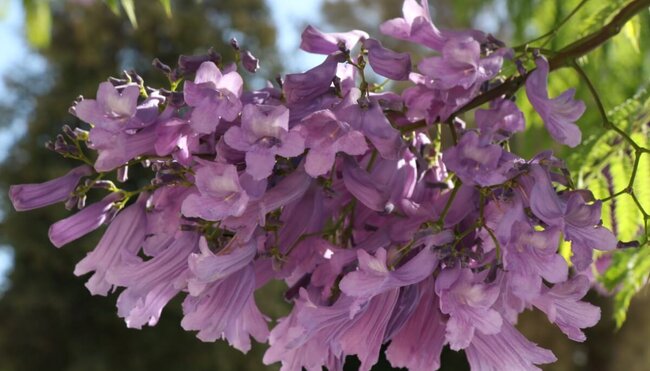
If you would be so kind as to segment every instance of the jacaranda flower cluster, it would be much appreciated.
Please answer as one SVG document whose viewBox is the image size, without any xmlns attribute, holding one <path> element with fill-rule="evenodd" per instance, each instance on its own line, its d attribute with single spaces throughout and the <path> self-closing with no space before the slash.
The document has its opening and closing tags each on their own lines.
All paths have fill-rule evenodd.
<svg viewBox="0 0 650 371">
<path fill-rule="evenodd" d="M 301 49 L 324 56 L 323 63 L 304 73 L 289 74 L 259 90 L 245 90 L 238 67 L 255 72 L 259 61 L 235 43 L 238 63 L 226 65 L 216 53 L 181 58 L 176 69 L 157 61 L 153 63 L 170 77 L 171 89 L 151 88 L 134 74 L 100 83 L 95 99 L 81 99 L 70 111 L 89 126 L 65 129 L 49 148 L 85 163 L 49 183 L 11 186 L 10 197 L 17 210 L 28 210 L 60 202 L 80 211 L 50 226 L 49 237 L 58 248 L 108 224 L 99 245 L 75 266 L 75 275 L 91 274 L 86 285 L 95 296 L 118 290 L 118 313 L 132 329 L 155 325 L 171 298 L 184 296 L 182 327 L 204 341 L 223 339 L 244 353 L 251 348 L 250 337 L 269 344 L 264 363 L 282 362 L 282 370 L 341 370 L 347 355 L 357 355 L 364 371 L 376 363 L 383 343 L 389 363 L 412 370 L 438 369 L 443 346 L 464 351 L 473 370 L 531 370 L 555 360 L 553 353 L 527 340 L 515 327 L 519 313 L 535 307 L 572 340 L 585 341 L 583 330 L 599 321 L 600 309 L 581 300 L 590 286 L 589 271 L 594 250 L 612 250 L 618 245 L 615 236 L 600 224 L 601 205 L 588 191 L 575 189 L 563 162 L 548 151 L 526 160 L 509 151 L 509 138 L 525 129 L 524 116 L 511 96 L 500 95 L 461 122 L 457 112 L 492 86 L 499 84 L 503 61 L 514 59 L 514 52 L 490 35 L 477 31 L 439 30 L 430 19 L 427 1 L 405 0 L 402 17 L 381 24 L 383 34 L 414 43 L 431 51 L 415 64 L 410 54 L 391 51 L 362 31 L 326 34 L 311 26 L 303 32 Z M 547 90 L 549 63 L 540 52 L 531 54 L 537 68 L 519 65 L 528 98 L 556 142 L 573 147 L 582 141 L 576 121 L 586 109 L 571 89 L 552 99 Z M 253 293 L 271 280 L 283 280 L 288 287 L 284 298 L 294 304 L 291 313 L 269 329 L 270 320 L 257 307 Z M 151 182 L 135 190 L 120 189 L 111 179 L 126 181 L 129 168 L 142 165 L 150 171 Z M 398 95 L 368 81 L 369 71 L 407 87 Z M 572 242 L 571 266 L 557 251 L 563 239 Z M 88 192 L 96 201 L 85 205 Z"/>
</svg>

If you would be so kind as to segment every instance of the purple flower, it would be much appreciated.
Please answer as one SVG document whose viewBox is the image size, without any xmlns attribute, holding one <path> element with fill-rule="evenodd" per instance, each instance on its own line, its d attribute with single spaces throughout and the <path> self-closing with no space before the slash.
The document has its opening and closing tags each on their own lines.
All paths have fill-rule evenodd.
<svg viewBox="0 0 650 371">
<path fill-rule="evenodd" d="M 503 322 L 500 314 L 492 308 L 499 295 L 499 287 L 495 285 L 487 285 L 482 283 L 480 278 L 469 269 L 457 267 L 445 269 L 441 271 L 435 283 L 435 290 L 440 299 L 440 308 L 442 312 L 449 315 L 446 330 L 446 338 L 449 342 L 450 348 L 456 350 L 467 348 L 475 336 L 475 332 L 490 335 L 499 333 Z"/>
<path fill-rule="evenodd" d="M 381 346 L 384 340 L 386 330 L 388 325 L 398 297 L 399 290 L 394 289 L 387 291 L 372 298 L 367 304 L 365 309 L 352 320 L 350 325 L 341 335 L 338 341 L 342 350 L 345 355 L 356 354 L 361 363 L 359 370 L 365 371 L 369 371 L 378 360 Z"/>
<path fill-rule="evenodd" d="M 439 309 L 439 301 L 434 292 L 434 280 L 430 278 L 419 284 L 420 296 L 416 309 L 401 329 L 392 337 L 391 342 L 386 351 L 386 357 L 393 367 L 402 367 L 414 371 L 424 371 L 440 368 L 440 355 L 445 342 L 445 331 L 446 325 L 443 319 L 443 315 Z"/>
<path fill-rule="evenodd" d="M 350 51 L 359 41 L 359 40 L 368 38 L 369 36 L 365 31 L 355 30 L 343 33 L 324 33 L 309 24 L 303 32 L 301 36 L 301 49 L 311 53 L 322 54 L 332 54 L 338 52 L 343 48 Z"/>
<path fill-rule="evenodd" d="M 156 127 L 148 127 L 133 134 L 123 133 L 115 133 L 98 128 L 94 128 L 90 131 L 89 142 L 89 147 L 97 151 L 98 155 L 94 166 L 97 171 L 104 172 L 112 170 L 126 163 L 130 160 L 134 158 L 142 155 L 155 153 L 155 144 L 157 139 L 156 132 Z"/>
<path fill-rule="evenodd" d="M 519 297 L 526 300 L 530 300 L 538 296 L 542 287 L 542 278 L 551 283 L 566 281 L 568 274 L 568 267 L 565 259 L 556 252 L 560 242 L 560 229 L 551 227 L 541 231 L 536 231 L 526 223 L 516 221 L 512 227 L 511 241 L 504 250 L 504 269 L 514 276 L 512 290 Z"/>
<path fill-rule="evenodd" d="M 267 178 L 272 172 L 275 162 L 275 156 L 294 157 L 300 155 L 304 150 L 304 140 L 298 130 L 288 130 L 289 118 L 289 110 L 283 106 L 255 105 L 249 104 L 244 107 L 242 114 L 242 127 L 233 126 L 225 133 L 224 137 L 226 144 L 235 149 L 246 152 L 246 171 L 257 180 Z"/>
<path fill-rule="evenodd" d="M 339 121 L 331 111 L 327 110 L 322 110 L 313 113 L 302 120 L 302 124 L 298 129 L 305 138 L 305 146 L 310 149 L 306 158 L 305 169 L 308 174 L 314 177 L 326 174 L 331 168 L 334 163 L 336 153 L 341 152 L 351 155 L 363 155 L 368 149 L 365 138 L 362 133 L 356 130 L 352 130 L 347 123 Z"/>
<path fill-rule="evenodd" d="M 133 260 L 136 256 L 145 239 L 146 225 L 145 207 L 148 196 L 143 193 L 134 204 L 121 211 L 110 224 L 95 249 L 91 252 L 75 266 L 74 274 L 80 276 L 92 271 L 96 272 L 87 281 L 86 286 L 92 294 L 106 296 L 112 286 L 106 279 L 107 271 Z"/>
<path fill-rule="evenodd" d="M 556 226 L 562 230 L 566 239 L 572 242 L 572 262 L 579 271 L 586 269 L 592 261 L 592 255 L 593 249 L 608 251 L 616 248 L 618 241 L 611 231 L 600 225 L 601 202 L 597 201 L 588 206 L 580 192 L 570 192 L 564 195 L 562 199 L 558 197 L 553 187 L 548 173 L 541 166 L 537 165 L 531 169 L 531 177 L 534 183 L 530 191 L 530 207 L 535 215 L 550 226 Z"/>
<path fill-rule="evenodd" d="M 418 64 L 419 70 L 425 75 L 432 78 L 435 86 L 444 89 L 449 89 L 458 86 L 467 89 L 475 85 L 479 85 L 484 82 L 489 80 L 497 74 L 501 67 L 503 59 L 500 53 L 494 53 L 486 58 L 481 58 L 481 49 L 479 43 L 471 37 L 465 38 L 454 38 L 449 40 L 443 47 L 441 57 L 432 57 L 424 59 Z"/>
<path fill-rule="evenodd" d="M 100 201 L 88 206 L 71 216 L 54 223 L 49 229 L 48 233 L 50 240 L 56 247 L 60 247 L 81 237 L 93 231 L 102 225 L 106 221 L 114 207 L 114 202 L 121 198 L 120 193 L 111 193 Z"/>
<path fill-rule="evenodd" d="M 332 364 L 342 366 L 342 362 L 334 360 L 341 357 L 340 347 L 333 351 L 331 345 L 340 335 L 343 330 L 349 326 L 351 298 L 344 296 L 340 297 L 333 305 L 327 307 L 319 306 L 310 300 L 305 290 L 301 288 L 300 296 L 296 301 L 293 309 L 289 316 L 279 320 L 279 324 L 272 329 L 269 338 L 270 347 L 265 353 L 263 361 L 268 365 L 279 361 L 283 362 L 281 370 L 295 370 L 304 367 L 310 370 L 315 369 L 321 369 L 323 365 L 332 366 Z"/>
<path fill-rule="evenodd" d="M 485 207 L 486 222 L 494 231 L 502 247 L 503 255 L 503 265 L 508 274 L 511 283 L 509 290 L 519 298 L 528 301 L 538 296 L 542 287 L 542 278 L 549 282 L 554 283 L 566 281 L 568 274 L 568 267 L 565 260 L 557 251 L 560 241 L 560 228 L 549 226 L 543 230 L 536 230 L 525 213 L 521 200 L 518 195 L 514 195 L 511 200 L 489 202 Z"/>
<path fill-rule="evenodd" d="M 128 328 L 140 328 L 144 325 L 154 326 L 159 320 L 162 310 L 168 302 L 184 288 L 189 270 L 187 262 L 190 254 L 196 250 L 198 243 L 198 234 L 191 232 L 179 232 L 171 245 L 154 257 L 146 261 L 133 262 L 129 264 L 124 264 L 109 270 L 106 278 L 109 283 L 126 287 L 117 299 L 118 315 L 125 319 Z"/>
<path fill-rule="evenodd" d="M 324 224 L 328 214 L 325 208 L 325 193 L 317 183 L 313 182 L 308 190 L 300 199 L 293 202 L 284 207 L 281 220 L 283 224 L 279 232 L 277 242 L 280 248 L 283 253 L 290 249 L 290 247 L 300 239 L 302 235 L 317 232 Z M 300 265 L 303 263 L 300 258 L 290 259 L 287 263 L 294 261 Z M 309 249 L 311 253 L 314 249 Z"/>
<path fill-rule="evenodd" d="M 23 211 L 35 209 L 62 202 L 69 198 L 71 194 L 75 189 L 79 181 L 83 177 L 92 174 L 92 168 L 87 165 L 81 165 L 69 171 L 66 175 L 38 184 L 33 184 L 11 185 L 9 189 L 9 197 L 16 211 Z"/>
<path fill-rule="evenodd" d="M 242 105 L 239 99 L 242 93 L 243 81 L 240 75 L 234 70 L 222 72 L 213 62 L 207 61 L 202 63 L 197 72 L 194 82 L 186 81 L 184 85 L 184 97 L 187 105 L 194 108 L 191 115 L 190 122 L 194 130 L 200 133 L 207 134 L 214 132 L 221 120 L 234 121 L 240 113 Z"/>
<path fill-rule="evenodd" d="M 378 185 L 367 172 L 360 167 L 354 160 L 346 159 L 343 164 L 342 169 L 343 182 L 347 190 L 358 200 L 365 206 L 374 211 L 384 212 L 388 207 L 388 198 L 378 186 Z"/>
<path fill-rule="evenodd" d="M 411 69 L 411 61 L 410 54 L 406 53 L 398 53 L 386 48 L 377 40 L 370 38 L 363 42 L 364 46 L 368 51 L 368 56 L 369 64 L 376 73 L 382 76 L 395 80 L 408 80 Z"/>
<path fill-rule="evenodd" d="M 199 146 L 199 134 L 192 129 L 188 121 L 178 118 L 172 118 L 163 122 L 159 122 L 156 126 L 156 134 L 155 151 L 158 156 L 166 156 L 172 154 L 175 159 L 184 166 L 190 166 L 192 163 L 192 153 L 196 152 Z"/>
<path fill-rule="evenodd" d="M 473 185 L 489 186 L 502 183 L 508 179 L 507 173 L 513 165 L 514 156 L 502 150 L 500 146 L 492 144 L 481 145 L 479 137 L 475 132 L 470 131 L 463 135 L 458 144 L 443 151 L 443 160 L 447 168 L 452 171 L 462 180 L 464 184 Z"/>
<path fill-rule="evenodd" d="M 157 189 L 148 201 L 146 231 L 146 238 L 143 245 L 143 252 L 148 256 L 156 256 L 173 242 L 175 234 L 180 230 L 181 218 L 181 205 L 188 194 L 192 192 L 192 189 L 182 186 L 172 186 L 168 185 Z"/>
<path fill-rule="evenodd" d="M 549 66 L 548 62 L 545 58 L 541 57 L 536 59 L 537 69 L 530 74 L 526 82 L 526 93 L 531 104 L 541 117 L 548 131 L 553 138 L 560 143 L 573 147 L 577 146 L 581 141 L 581 132 L 579 128 L 575 123 L 582 115 L 586 108 L 585 104 L 581 101 L 573 99 L 575 93 L 575 89 L 569 89 L 556 98 L 550 99 L 548 95 L 548 82 Z"/>
<path fill-rule="evenodd" d="M 255 73 L 259 68 L 259 61 L 250 51 L 246 50 L 241 54 L 242 66 L 248 71 L 252 73 Z"/>
<path fill-rule="evenodd" d="M 353 88 L 340 104 L 333 110 L 337 118 L 341 121 L 349 123 L 352 128 L 362 132 L 376 148 L 382 157 L 389 159 L 394 159 L 397 157 L 402 144 L 400 132 L 392 127 L 390 123 L 384 114 L 383 109 L 377 101 L 373 99 L 368 100 L 363 97 L 359 89 Z"/>
<path fill-rule="evenodd" d="M 182 205 L 182 214 L 188 217 L 197 217 L 212 221 L 218 221 L 230 216 L 239 216 L 243 214 L 249 201 L 249 197 L 240 184 L 236 167 L 234 165 L 211 162 L 206 161 L 196 172 L 195 178 L 196 186 L 199 192 L 191 194 L 186 198 Z"/>
<path fill-rule="evenodd" d="M 591 285 L 589 279 L 583 275 L 578 275 L 568 281 L 555 284 L 552 288 L 544 288 L 544 292 L 537 299 L 533 300 L 533 304 L 547 315 L 550 321 L 556 324 L 571 340 L 582 342 L 587 338 L 581 329 L 593 326 L 597 323 L 600 318 L 600 308 L 586 302 L 580 301 L 586 294 Z"/>
<path fill-rule="evenodd" d="M 104 82 L 99 85 L 96 100 L 88 99 L 84 99 L 77 104 L 74 109 L 75 115 L 80 119 L 101 129 L 113 132 L 120 132 L 126 129 L 133 129 L 141 127 L 143 123 L 136 115 L 138 99 L 140 92 L 139 86 L 135 84 L 130 84 L 123 86 L 121 93 L 111 82 Z"/>
<path fill-rule="evenodd" d="M 296 170 L 284 178 L 276 185 L 265 192 L 263 196 L 251 203 L 241 217 L 229 217 L 222 222 L 222 225 L 242 233 L 241 236 L 252 236 L 258 225 L 264 226 L 265 220 L 265 215 L 270 212 L 281 208 L 300 199 L 307 191 L 312 183 L 312 178 L 302 170 Z"/>
<path fill-rule="evenodd" d="M 438 263 L 437 256 L 432 249 L 426 247 L 406 263 L 393 271 L 389 270 L 387 263 L 387 254 L 385 249 L 379 248 L 373 257 L 364 250 L 357 250 L 358 258 L 358 270 L 350 273 L 344 276 L 339 285 L 342 292 L 349 296 L 363 298 L 369 298 L 389 290 L 418 283 L 430 275 L 437 266 Z"/>
<path fill-rule="evenodd" d="M 253 296 L 255 285 L 255 277 L 252 265 L 248 264 L 231 275 L 213 283 L 199 296 L 188 296 L 183 303 L 184 316 L 180 324 L 186 331 L 199 330 L 197 337 L 203 341 L 210 342 L 224 337 L 234 347 L 245 353 L 251 348 L 250 335 L 260 342 L 265 341 L 268 336 L 268 328 L 264 316 L 260 313 L 255 304 Z"/>
<path fill-rule="evenodd" d="M 525 121 L 523 113 L 520 111 L 514 102 L 508 99 L 499 99 L 491 103 L 491 109 L 477 109 L 475 115 L 475 120 L 480 130 L 481 142 L 501 141 L 510 137 L 513 133 L 525 130 Z"/>
<path fill-rule="evenodd" d="M 256 254 L 257 250 L 255 240 L 242 241 L 236 234 L 223 249 L 216 255 L 211 251 L 205 238 L 201 237 L 199 243 L 200 253 L 195 253 L 191 254 L 188 260 L 191 276 L 188 281 L 188 287 L 190 294 L 196 296 L 203 291 L 206 286 L 211 283 L 225 278 L 244 268 L 252 261 Z"/>
<path fill-rule="evenodd" d="M 383 34 L 399 39 L 416 42 L 438 51 L 442 49 L 447 39 L 442 33 L 431 21 L 428 4 L 428 0 L 422 0 L 420 5 L 416 0 L 405 0 L 402 8 L 403 18 L 397 18 L 389 20 L 380 25 L 380 29 Z"/>
<path fill-rule="evenodd" d="M 490 335 L 477 333 L 471 343 L 465 350 L 471 369 L 483 371 L 492 370 L 541 370 L 534 365 L 551 363 L 557 360 L 551 351 L 539 347 L 528 340 L 508 322 L 504 322 L 499 333 Z"/>
<path fill-rule="evenodd" d="M 339 54 L 329 56 L 322 64 L 311 69 L 304 73 L 290 74 L 286 75 L 283 86 L 283 91 L 287 104 L 293 104 L 299 102 L 309 102 L 326 93 L 331 89 L 333 79 L 336 75 L 337 67 L 338 63 L 344 61 L 343 55 Z"/>
</svg>

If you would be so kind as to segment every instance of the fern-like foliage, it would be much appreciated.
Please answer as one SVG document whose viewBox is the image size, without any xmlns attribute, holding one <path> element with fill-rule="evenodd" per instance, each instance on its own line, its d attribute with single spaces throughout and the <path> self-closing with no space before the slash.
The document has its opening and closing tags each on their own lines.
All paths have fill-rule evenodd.
<svg viewBox="0 0 650 371">
<path fill-rule="evenodd" d="M 569 166 L 574 169 L 579 169 L 579 184 L 592 190 L 596 198 L 604 200 L 602 214 L 603 224 L 612 229 L 619 239 L 631 247 L 620 249 L 604 259 L 611 259 L 609 267 L 599 278 L 605 288 L 614 293 L 614 318 L 619 327 L 624 323 L 631 298 L 646 285 L 650 272 L 650 247 L 648 243 L 648 226 L 650 206 L 650 154 L 646 150 L 650 144 L 650 94 L 644 89 L 606 114 L 610 122 L 621 130 L 634 144 L 613 130 L 601 130 L 592 132 L 585 140 L 584 145 L 569 157 Z"/>
</svg>

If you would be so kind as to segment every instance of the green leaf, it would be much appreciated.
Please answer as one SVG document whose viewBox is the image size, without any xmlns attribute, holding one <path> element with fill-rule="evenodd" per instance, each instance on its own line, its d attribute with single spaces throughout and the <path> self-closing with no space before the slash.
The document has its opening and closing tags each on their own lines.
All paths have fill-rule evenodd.
<svg viewBox="0 0 650 371">
<path fill-rule="evenodd" d="M 120 9 L 119 4 L 117 0 L 105 0 L 105 1 L 107 5 L 115 15 L 119 16 L 120 14 Z"/>
<path fill-rule="evenodd" d="M 615 208 L 614 215 L 615 219 L 617 236 L 620 240 L 627 241 L 637 239 L 640 228 L 640 222 L 643 218 L 632 198 L 629 194 L 624 194 L 609 202 L 614 202 Z M 614 190 L 617 192 L 624 189 L 628 186 L 632 170 L 632 161 L 633 157 L 623 150 L 619 150 L 614 158 L 610 159 L 610 172 L 613 180 Z"/>
<path fill-rule="evenodd" d="M 613 256 L 610 266 L 606 272 L 599 279 L 606 289 L 616 292 L 614 299 L 614 318 L 619 329 L 625 321 L 627 312 L 632 298 L 637 293 L 646 285 L 650 274 L 650 249 L 644 248 L 637 249 L 629 249 L 616 251 Z"/>
<path fill-rule="evenodd" d="M 638 53 L 640 53 L 640 48 L 639 43 L 641 26 L 640 21 L 640 17 L 636 16 L 627 22 L 623 27 L 622 32 L 625 37 L 631 44 L 634 50 Z"/>
<path fill-rule="evenodd" d="M 172 15 L 171 4 L 170 0 L 160 0 L 160 2 L 162 5 L 164 9 L 165 13 L 167 17 L 171 18 Z"/>
<path fill-rule="evenodd" d="M 122 7 L 123 7 L 128 18 L 134 28 L 137 28 L 137 19 L 136 17 L 134 4 L 133 0 L 121 0 Z"/>
<path fill-rule="evenodd" d="M 26 16 L 26 31 L 28 42 L 33 46 L 37 48 L 43 48 L 49 46 L 51 39 L 51 12 L 49 0 L 24 0 L 24 4 Z"/>
</svg>

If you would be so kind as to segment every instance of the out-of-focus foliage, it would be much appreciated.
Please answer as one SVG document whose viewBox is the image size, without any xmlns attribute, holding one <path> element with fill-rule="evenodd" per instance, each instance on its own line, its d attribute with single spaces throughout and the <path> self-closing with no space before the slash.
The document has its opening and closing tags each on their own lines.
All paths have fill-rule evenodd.
<svg viewBox="0 0 650 371">
<path fill-rule="evenodd" d="M 636 294 L 646 285 L 650 274 L 650 249 L 626 249 L 613 255 L 610 267 L 602 277 L 603 285 L 609 290 L 617 290 L 614 299 L 614 317 L 619 328 L 627 318 L 627 312 L 632 298 Z"/>
<path fill-rule="evenodd" d="M 50 35 L 52 31 L 52 6 L 60 6 L 63 1 L 68 1 L 81 4 L 90 3 L 93 1 L 76 0 L 78 1 L 62 0 L 23 0 L 23 6 L 25 13 L 25 30 L 28 42 L 34 47 L 39 48 L 44 48 L 50 46 Z M 104 0 L 105 3 L 116 16 L 120 16 L 122 10 L 134 28 L 138 25 L 135 9 L 135 4 L 133 0 Z M 171 0 L 159 0 L 160 4 L 163 8 L 167 17 L 171 17 L 172 11 Z M 8 0 L 4 0 L 5 7 L 9 4 Z"/>
<path fill-rule="evenodd" d="M 24 0 L 26 33 L 28 41 L 33 45 L 37 47 L 44 47 L 49 45 L 50 41 L 50 37 L 52 18 L 51 10 L 49 1 L 39 0 Z"/>
</svg>

